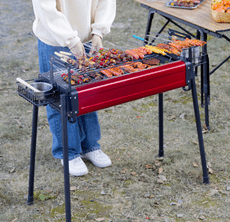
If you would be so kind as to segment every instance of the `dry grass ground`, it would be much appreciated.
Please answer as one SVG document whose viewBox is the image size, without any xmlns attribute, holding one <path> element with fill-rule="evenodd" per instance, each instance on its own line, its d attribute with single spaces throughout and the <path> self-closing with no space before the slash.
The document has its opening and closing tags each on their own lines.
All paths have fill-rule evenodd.
<svg viewBox="0 0 230 222">
<path fill-rule="evenodd" d="M 164 94 L 165 157 L 163 161 L 157 160 L 158 140 L 158 99 L 157 95 L 98 111 L 101 125 L 102 137 L 100 142 L 104 151 L 111 157 L 113 165 L 105 169 L 99 169 L 86 162 L 89 169 L 89 175 L 82 177 L 70 177 L 72 216 L 73 221 L 131 221 L 169 221 L 200 221 L 221 222 L 230 221 L 230 150 L 229 146 L 230 116 L 229 110 L 230 94 L 229 62 L 211 76 L 210 131 L 203 134 L 207 160 L 213 172 L 210 176 L 210 185 L 203 185 L 202 180 L 202 171 L 191 96 L 191 92 L 185 92 L 181 89 L 174 90 Z M 16 91 L 15 77 L 26 79 L 38 78 L 38 63 L 36 43 L 36 39 L 32 32 L 33 12 L 30 0 L 16 0 L 14 1 L 0 1 L 1 14 L 0 43 L 1 50 L 0 59 L 0 176 L 0 221 L 4 222 L 45 221 L 65 221 L 64 202 L 64 188 L 63 169 L 59 161 L 53 158 L 51 152 L 51 137 L 46 117 L 45 107 L 39 108 L 39 117 L 35 183 L 35 203 L 29 207 L 26 203 L 28 184 L 32 111 L 32 105 L 19 97 Z M 106 47 L 122 46 L 124 48 L 135 47 L 130 41 L 134 41 L 131 36 L 135 34 L 143 37 L 147 20 L 147 11 L 131 0 L 117 0 L 117 16 L 111 32 L 104 40 Z M 221 59 L 229 55 L 229 47 L 224 40 L 210 37 L 208 43 L 211 68 L 215 67 Z M 153 28 L 159 29 L 164 22 L 163 18 L 156 16 Z M 204 124 L 204 111 L 201 107 L 200 111 L 202 124 Z M 200 84 L 198 76 L 197 81 L 198 97 L 200 97 Z M 158 182 L 159 176 L 163 176 L 163 182 Z"/>
</svg>

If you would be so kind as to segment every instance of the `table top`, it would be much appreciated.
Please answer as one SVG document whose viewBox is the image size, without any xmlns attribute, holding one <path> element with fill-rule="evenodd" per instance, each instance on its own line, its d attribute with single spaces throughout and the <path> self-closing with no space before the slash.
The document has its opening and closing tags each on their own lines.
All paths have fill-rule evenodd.
<svg viewBox="0 0 230 222">
<path fill-rule="evenodd" d="M 213 20 L 211 13 L 211 0 L 206 0 L 200 5 L 195 9 L 181 9 L 168 7 L 164 5 L 168 0 L 163 1 L 153 0 L 135 0 L 135 1 L 152 8 L 165 13 L 172 16 L 200 27 L 210 31 L 215 32 L 226 30 L 226 31 L 230 29 L 230 23 L 218 23 Z"/>
</svg>

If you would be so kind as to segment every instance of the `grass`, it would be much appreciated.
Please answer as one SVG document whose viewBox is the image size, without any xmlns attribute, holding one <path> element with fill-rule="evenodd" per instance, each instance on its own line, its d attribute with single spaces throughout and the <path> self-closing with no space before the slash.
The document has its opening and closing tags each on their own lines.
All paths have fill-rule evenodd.
<svg viewBox="0 0 230 222">
<path fill-rule="evenodd" d="M 211 76 L 211 91 L 210 120 L 211 131 L 203 134 L 207 161 L 211 164 L 213 172 L 210 176 L 210 185 L 203 185 L 202 180 L 202 171 L 192 101 L 191 92 L 185 92 L 181 89 L 171 91 L 164 94 L 164 140 L 165 158 L 160 162 L 157 157 L 158 151 L 158 99 L 157 95 L 98 111 L 102 136 L 100 143 L 102 148 L 111 158 L 113 163 L 111 167 L 103 169 L 97 168 L 90 163 L 86 162 L 90 173 L 83 177 L 70 177 L 71 187 L 75 187 L 71 192 L 72 221 L 94 221 L 99 218 L 104 218 L 104 221 L 124 222 L 163 221 L 201 221 L 202 215 L 206 218 L 202 220 L 212 222 L 217 221 L 224 222 L 229 221 L 229 199 L 230 191 L 226 188 L 230 187 L 230 154 L 229 143 L 230 139 L 229 90 L 228 62 Z M 65 204 L 63 170 L 59 160 L 52 158 L 51 147 L 52 140 L 47 121 L 45 107 L 39 107 L 39 114 L 36 159 L 35 186 L 34 188 L 35 200 L 33 205 L 26 205 L 27 198 L 31 135 L 32 105 L 17 95 L 15 78 L 32 79 L 38 77 L 38 63 L 36 43 L 37 39 L 33 36 L 27 37 L 27 33 L 31 33 L 33 17 L 31 1 L 18 1 L 18 15 L 22 18 L 29 17 L 25 20 L 17 20 L 13 17 L 7 16 L 5 35 L 0 56 L 1 65 L 0 88 L 0 222 L 49 221 L 65 221 Z M 103 39 L 106 47 L 113 47 L 111 43 L 124 48 L 134 47 L 131 35 L 144 36 L 147 19 L 147 11 L 131 0 L 125 1 L 117 0 L 117 16 L 111 33 Z M 222 49 L 227 45 L 224 40 L 208 37 L 208 46 L 211 65 L 215 65 L 220 57 L 227 57 L 228 51 Z M 162 21 L 161 17 L 156 15 L 154 28 L 158 30 Z M 196 81 L 199 101 L 200 103 L 200 80 L 199 75 Z M 11 0 L 4 4 L 0 4 L 6 11 L 11 8 Z M 202 126 L 204 123 L 204 109 L 200 108 Z M 167 179 L 162 183 L 157 182 L 161 174 Z M 210 196 L 210 190 L 216 190 L 215 194 Z M 24 29 L 14 30 L 15 25 Z M 19 10 L 22 6 L 25 10 Z M 159 168 L 163 170 L 160 174 Z"/>
</svg>

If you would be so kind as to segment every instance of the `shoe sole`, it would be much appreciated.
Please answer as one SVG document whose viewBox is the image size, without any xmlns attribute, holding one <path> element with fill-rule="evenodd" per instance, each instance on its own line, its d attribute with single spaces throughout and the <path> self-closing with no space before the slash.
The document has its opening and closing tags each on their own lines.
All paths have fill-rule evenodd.
<svg viewBox="0 0 230 222">
<path fill-rule="evenodd" d="M 71 173 L 69 169 L 69 174 L 75 176 L 83 176 L 87 174 L 88 174 L 88 168 L 85 172 L 78 174 Z M 64 166 L 62 162 L 61 161 L 61 165 Z"/>
<path fill-rule="evenodd" d="M 83 176 L 87 174 L 88 174 L 88 170 L 85 172 L 80 174 L 76 174 L 69 172 L 70 175 L 77 176 Z"/>
<path fill-rule="evenodd" d="M 102 165 L 104 166 L 100 165 L 99 165 L 96 163 L 87 158 L 88 157 L 81 156 L 82 159 L 90 161 L 93 165 L 100 168 L 104 168 L 109 166 L 113 163 L 106 164 L 108 165 Z"/>
</svg>

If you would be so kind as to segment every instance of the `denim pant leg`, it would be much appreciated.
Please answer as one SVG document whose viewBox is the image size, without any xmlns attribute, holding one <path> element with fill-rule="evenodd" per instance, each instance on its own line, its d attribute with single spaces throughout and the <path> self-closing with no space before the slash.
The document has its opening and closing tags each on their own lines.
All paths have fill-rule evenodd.
<svg viewBox="0 0 230 222">
<path fill-rule="evenodd" d="M 100 149 L 100 144 L 97 142 L 100 138 L 100 127 L 97 116 L 96 112 L 88 114 L 78 117 L 76 123 L 70 124 L 72 123 L 67 122 L 68 144 L 68 151 L 70 160 L 79 156 L 82 151 L 82 144 L 84 148 L 84 153 L 88 152 L 92 150 Z M 52 108 L 48 104 L 46 108 L 47 110 L 47 116 L 50 128 L 53 138 L 52 153 L 55 158 L 63 159 L 62 137 L 61 114 Z M 47 72 L 50 70 L 50 66 L 49 62 L 50 58 L 50 55 L 53 55 L 55 51 L 59 52 L 60 51 L 69 51 L 69 49 L 65 47 L 56 47 L 48 45 L 38 40 L 38 49 L 39 61 L 40 73 Z"/>
<path fill-rule="evenodd" d="M 79 119 L 79 123 L 84 133 L 84 136 L 81 142 L 82 152 L 84 154 L 88 152 L 98 150 L 100 149 L 100 144 L 97 142 L 99 141 L 101 137 L 100 130 L 100 126 L 99 124 L 97 112 L 93 112 L 80 116 Z"/>
<path fill-rule="evenodd" d="M 52 143 L 53 141 L 52 148 L 52 153 L 55 158 L 61 159 L 63 158 L 62 137 L 62 132 L 61 117 L 60 113 L 49 106 L 46 107 L 47 111 L 47 117 L 49 124 L 50 130 L 52 134 Z M 68 144 L 68 150 L 69 158 L 70 160 L 75 158 L 79 156 L 82 151 L 81 148 L 81 142 L 80 142 L 84 137 L 84 136 L 81 130 L 80 130 L 78 122 L 72 124 L 68 122 L 67 123 Z"/>
</svg>

